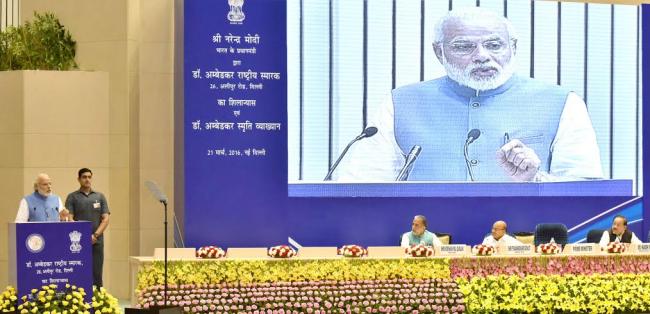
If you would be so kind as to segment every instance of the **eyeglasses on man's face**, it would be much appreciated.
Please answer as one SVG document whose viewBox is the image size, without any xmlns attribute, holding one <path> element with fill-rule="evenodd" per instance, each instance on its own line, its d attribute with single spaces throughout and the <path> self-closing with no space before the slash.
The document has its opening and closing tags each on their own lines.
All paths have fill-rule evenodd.
<svg viewBox="0 0 650 314">
<path fill-rule="evenodd" d="M 469 55 L 473 53 L 478 49 L 479 43 L 474 41 L 464 40 L 456 40 L 451 42 L 446 45 L 451 53 L 458 55 Z M 480 42 L 480 45 L 487 51 L 492 54 L 497 54 L 501 53 L 506 50 L 508 46 L 507 42 L 501 39 L 491 39 Z"/>
</svg>

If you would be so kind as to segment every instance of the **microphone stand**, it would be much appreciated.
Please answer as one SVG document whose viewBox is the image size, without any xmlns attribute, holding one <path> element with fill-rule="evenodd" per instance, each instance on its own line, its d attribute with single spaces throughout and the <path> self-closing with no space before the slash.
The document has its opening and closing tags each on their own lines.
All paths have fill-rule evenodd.
<svg viewBox="0 0 650 314">
<path fill-rule="evenodd" d="M 153 181 L 146 181 L 145 185 L 159 202 L 163 204 L 164 208 L 164 272 L 164 306 L 167 307 L 168 305 L 168 227 L 168 209 L 167 198 Z"/>
<path fill-rule="evenodd" d="M 397 176 L 396 181 L 406 181 L 408 178 L 413 167 L 414 163 L 410 163 L 406 165 L 405 165 Z"/>
<path fill-rule="evenodd" d="M 340 154 L 338 158 L 329 170 L 327 174 L 324 179 L 324 181 L 330 181 L 332 177 L 333 173 L 338 165 L 349 149 L 354 143 L 363 138 L 362 136 L 358 136 L 349 143 L 348 144 L 344 149 L 342 153 Z"/>
<path fill-rule="evenodd" d="M 339 157 L 334 163 L 323 180 L 324 181 L 328 181 L 332 180 L 332 175 L 336 169 L 343 158 L 348 151 L 352 145 L 353 144 L 357 142 L 357 141 L 361 139 L 357 137 L 358 138 L 353 139 L 352 142 L 348 143 L 348 146 L 345 146 L 345 148 Z"/>
<path fill-rule="evenodd" d="M 471 138 L 468 138 L 465 143 L 464 148 L 464 156 L 466 164 L 466 167 L 470 176 L 470 179 L 472 182 L 475 181 L 473 170 L 470 163 L 468 149 L 470 143 Z"/>
<path fill-rule="evenodd" d="M 348 144 L 333 165 L 329 169 L 327 174 L 324 179 L 324 181 L 330 181 L 334 171 L 337 167 L 351 146 L 358 141 L 365 138 L 375 135 L 378 131 L 376 127 L 368 127 L 363 130 L 363 132 L 356 137 L 351 141 Z"/>
<path fill-rule="evenodd" d="M 168 250 L 168 230 L 167 226 L 168 226 L 167 203 L 166 201 L 161 201 L 164 206 L 164 302 L 165 306 L 168 306 Z"/>
<path fill-rule="evenodd" d="M 405 163 L 404 165 L 398 174 L 395 180 L 398 181 L 406 181 L 412 170 L 414 166 L 415 162 L 421 151 L 421 147 L 417 145 L 416 145 L 411 148 L 411 149 L 409 153 L 406 157 Z"/>
</svg>

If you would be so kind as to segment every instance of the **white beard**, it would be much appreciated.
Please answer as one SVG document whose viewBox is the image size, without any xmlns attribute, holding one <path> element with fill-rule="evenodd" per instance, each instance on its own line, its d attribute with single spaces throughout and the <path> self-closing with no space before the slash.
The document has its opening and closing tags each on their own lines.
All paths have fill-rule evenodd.
<svg viewBox="0 0 650 314">
<path fill-rule="evenodd" d="M 502 67 L 502 66 L 493 61 L 482 64 L 470 64 L 464 69 L 450 63 L 449 64 L 443 54 L 443 64 L 449 77 L 460 84 L 479 91 L 491 90 L 499 87 L 505 83 L 514 74 L 514 57 L 512 54 L 509 62 Z M 472 71 L 481 68 L 492 68 L 496 69 L 496 74 L 489 78 L 475 79 L 471 76 Z"/>
</svg>

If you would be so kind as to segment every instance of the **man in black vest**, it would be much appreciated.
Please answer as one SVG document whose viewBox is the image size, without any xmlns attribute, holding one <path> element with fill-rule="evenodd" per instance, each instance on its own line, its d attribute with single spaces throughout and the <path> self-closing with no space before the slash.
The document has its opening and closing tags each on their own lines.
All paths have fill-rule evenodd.
<svg viewBox="0 0 650 314">
<path fill-rule="evenodd" d="M 611 229 L 604 232 L 599 243 L 601 248 L 606 249 L 608 244 L 612 242 L 616 242 L 636 244 L 640 244 L 642 243 L 633 232 L 629 231 L 627 227 L 627 220 L 624 216 L 620 215 L 616 215 L 614 218 Z"/>
</svg>

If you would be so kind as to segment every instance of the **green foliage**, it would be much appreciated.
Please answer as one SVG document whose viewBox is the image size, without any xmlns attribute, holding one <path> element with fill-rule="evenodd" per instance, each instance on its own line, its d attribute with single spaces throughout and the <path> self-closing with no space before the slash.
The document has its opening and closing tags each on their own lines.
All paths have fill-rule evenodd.
<svg viewBox="0 0 650 314">
<path fill-rule="evenodd" d="M 69 70 L 77 68 L 75 60 L 76 44 L 69 32 L 52 13 L 46 13 L 40 14 L 35 12 L 33 21 L 29 21 L 18 27 L 8 27 L 4 32 L 0 32 L 0 71 L 13 70 Z"/>
</svg>

